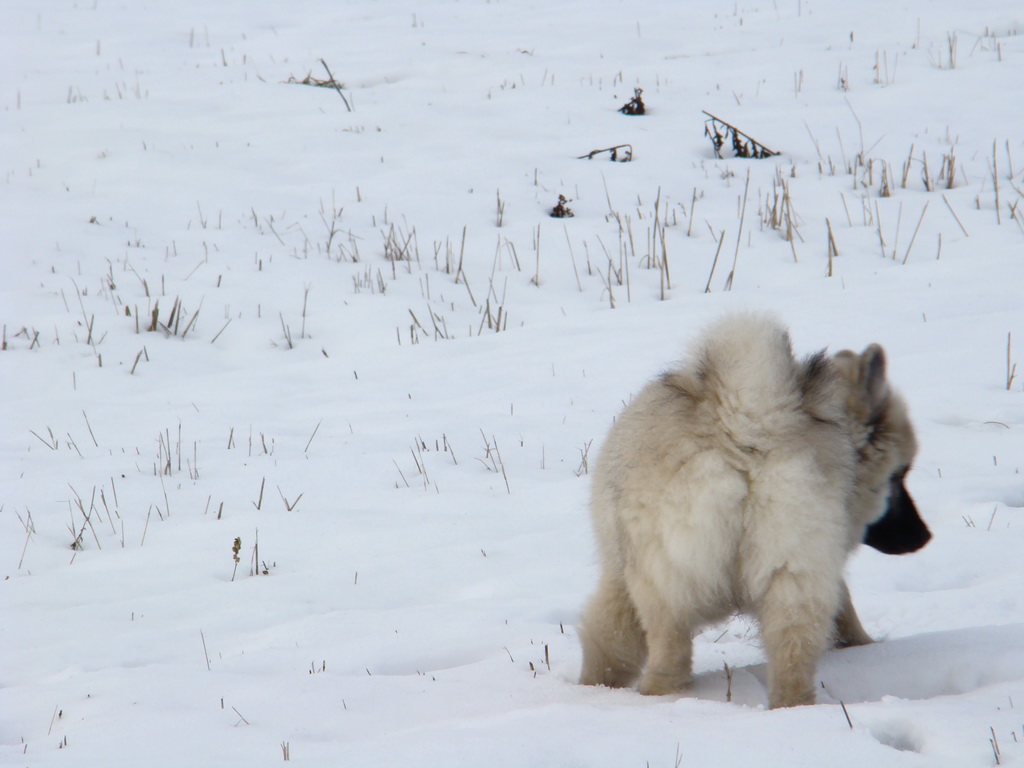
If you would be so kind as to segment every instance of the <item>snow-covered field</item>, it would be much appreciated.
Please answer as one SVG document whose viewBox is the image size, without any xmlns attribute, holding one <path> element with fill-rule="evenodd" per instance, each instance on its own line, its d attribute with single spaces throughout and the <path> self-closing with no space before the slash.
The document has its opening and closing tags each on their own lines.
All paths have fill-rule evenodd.
<svg viewBox="0 0 1024 768">
<path fill-rule="evenodd" d="M 722 3 L 639 0 L 233 3 L 21 0 L 0 9 L 2 210 L 0 481 L 0 764 L 14 766 L 270 765 L 287 759 L 306 766 L 1024 766 L 1024 9 L 1017 0 Z M 848 580 L 866 629 L 882 642 L 824 656 L 818 706 L 768 712 L 757 629 L 739 617 L 698 637 L 693 693 L 663 698 L 578 686 L 577 616 L 597 574 L 586 507 L 589 465 L 621 404 L 675 358 L 705 322 L 735 308 L 770 308 L 789 323 L 798 352 L 885 344 L 892 378 L 911 403 L 922 449 L 907 485 L 936 537 L 921 553 L 895 558 L 864 549 L 851 560 Z M 703 109 L 781 154 L 767 159 L 715 158 Z M 641 87 L 647 115 L 617 112 Z M 574 217 L 549 217 L 562 194 Z M 342 89 L 294 83 L 330 78 Z"/>
</svg>

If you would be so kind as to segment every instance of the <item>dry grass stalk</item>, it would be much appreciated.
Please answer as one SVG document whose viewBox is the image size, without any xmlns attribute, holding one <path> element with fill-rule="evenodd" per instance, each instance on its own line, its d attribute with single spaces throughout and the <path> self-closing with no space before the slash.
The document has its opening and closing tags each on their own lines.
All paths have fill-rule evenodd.
<svg viewBox="0 0 1024 768">
<path fill-rule="evenodd" d="M 294 348 L 290 328 L 283 319 L 283 314 L 279 312 L 279 317 L 282 329 L 288 349 L 290 350 Z"/>
<path fill-rule="evenodd" d="M 321 418 L 318 422 L 311 435 L 304 449 L 304 453 L 308 453 L 309 448 L 322 423 L 323 419 Z"/>
<path fill-rule="evenodd" d="M 33 430 L 30 430 L 31 435 L 32 434 L 51 450 L 56 451 L 59 447 L 59 441 L 53 434 L 51 428 L 47 427 L 47 431 L 50 439 L 49 442 Z"/>
<path fill-rule="evenodd" d="M 1007 333 L 1007 351 L 1006 374 L 1006 390 L 1010 391 L 1016 375 L 1016 363 L 1012 361 L 1012 333 Z"/>
<path fill-rule="evenodd" d="M 499 228 L 503 226 L 503 222 L 505 209 L 505 201 L 503 201 L 500 194 L 500 190 L 497 190 L 497 213 L 496 224 Z"/>
<path fill-rule="evenodd" d="M 894 243 L 892 259 L 895 260 L 898 247 L 898 241 L 902 218 L 903 203 L 901 202 L 898 208 L 896 227 L 894 238 Z"/>
<path fill-rule="evenodd" d="M 241 537 L 236 537 L 233 542 L 232 551 L 232 557 L 234 565 L 231 581 L 234 581 L 240 559 L 239 555 L 242 544 Z"/>
<path fill-rule="evenodd" d="M 906 189 L 908 177 L 913 160 L 914 145 L 912 143 L 907 160 L 904 162 L 901 183 L 901 188 Z"/>
<path fill-rule="evenodd" d="M 589 453 L 593 440 L 591 440 L 586 442 L 580 450 L 581 458 L 580 464 L 575 473 L 577 477 L 584 475 L 589 474 Z"/>
<path fill-rule="evenodd" d="M 827 231 L 828 235 L 828 267 L 827 276 L 832 277 L 834 273 L 833 268 L 833 261 L 834 257 L 838 256 L 838 250 L 836 245 L 832 228 L 829 219 L 826 218 Z"/>
<path fill-rule="evenodd" d="M 720 253 L 724 242 L 725 230 L 722 230 L 720 235 L 716 238 L 717 242 L 717 246 L 704 292 L 709 294 L 711 291 L 711 283 L 715 269 L 717 265 Z"/>
<path fill-rule="evenodd" d="M 319 80 L 312 77 L 310 72 L 303 80 L 297 81 L 291 76 L 287 82 L 309 85 L 320 87 L 327 87 L 335 89 L 343 101 L 348 112 L 354 111 L 351 104 L 342 91 L 342 85 L 334 77 L 325 60 L 321 58 L 320 62 L 329 76 L 327 80 Z"/>
<path fill-rule="evenodd" d="M 228 326 L 231 322 L 231 318 L 229 318 L 219 331 L 215 335 L 210 342 L 212 345 L 219 337 Z"/>
<path fill-rule="evenodd" d="M 875 202 L 875 218 L 877 226 L 876 230 L 878 235 L 883 259 L 886 255 L 885 250 L 886 244 L 884 238 L 877 199 Z"/>
<path fill-rule="evenodd" d="M 690 209 L 689 218 L 687 229 L 687 237 L 690 237 L 692 233 L 692 225 L 694 216 L 696 199 L 697 199 L 697 191 L 695 186 L 693 192 Z"/>
<path fill-rule="evenodd" d="M 300 493 L 296 498 L 294 502 L 289 503 L 287 499 L 284 495 L 279 486 L 277 488 L 287 511 L 290 512 L 295 509 L 295 508 L 301 499 L 304 493 Z"/>
<path fill-rule="evenodd" d="M 945 189 L 951 189 L 955 186 L 956 170 L 956 165 L 955 150 L 951 147 L 950 152 L 943 155 L 943 160 L 939 178 L 940 181 L 945 180 Z"/>
<path fill-rule="evenodd" d="M 578 159 L 593 159 L 597 154 L 609 153 L 609 160 L 613 162 L 630 162 L 633 158 L 633 148 L 631 144 L 625 143 L 606 148 L 592 150 L 588 153 L 577 158 Z"/>
<path fill-rule="evenodd" d="M 578 270 L 567 226 L 563 228 L 569 250 L 575 277 L 579 291 L 582 293 L 583 289 Z"/>
<path fill-rule="evenodd" d="M 844 715 L 851 730 L 853 730 L 854 727 L 844 702 L 840 701 L 841 707 Z"/>
<path fill-rule="evenodd" d="M 965 237 L 970 237 L 968 232 L 955 212 L 949 202 L 945 195 L 942 195 L 942 198 L 948 209 L 956 221 L 962 232 L 964 233 Z"/>
<path fill-rule="evenodd" d="M 880 187 L 879 196 L 884 198 L 891 197 L 892 192 L 889 178 L 890 174 L 886 163 L 882 163 L 882 167 Z"/>
<path fill-rule="evenodd" d="M 254 506 L 257 510 L 260 510 L 262 505 L 263 497 L 265 486 L 265 476 L 262 478 L 261 485 L 257 502 L 253 502 Z"/>
<path fill-rule="evenodd" d="M 734 259 L 731 270 L 727 278 L 725 286 L 725 291 L 731 291 L 738 261 L 738 252 L 740 247 L 745 216 L 750 177 L 750 172 L 748 168 L 744 191 L 739 226 L 734 254 Z"/>
<path fill-rule="evenodd" d="M 1001 224 L 1001 220 L 999 192 L 997 157 L 997 142 L 993 141 L 992 166 L 992 177 L 994 190 L 995 206 L 997 217 L 997 224 Z"/>
<path fill-rule="evenodd" d="M 926 201 L 914 231 L 903 260 L 902 263 L 906 265 L 910 252 L 922 223 L 930 201 Z"/>
</svg>

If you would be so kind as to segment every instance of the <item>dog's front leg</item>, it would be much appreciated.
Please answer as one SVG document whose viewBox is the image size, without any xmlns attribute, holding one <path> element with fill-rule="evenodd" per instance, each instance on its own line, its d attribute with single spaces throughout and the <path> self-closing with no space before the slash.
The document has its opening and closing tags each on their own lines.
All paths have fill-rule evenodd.
<svg viewBox="0 0 1024 768">
<path fill-rule="evenodd" d="M 863 628 L 852 602 L 849 590 L 844 580 L 841 586 L 840 609 L 835 620 L 835 647 L 840 648 L 870 644 L 874 641 Z"/>
</svg>

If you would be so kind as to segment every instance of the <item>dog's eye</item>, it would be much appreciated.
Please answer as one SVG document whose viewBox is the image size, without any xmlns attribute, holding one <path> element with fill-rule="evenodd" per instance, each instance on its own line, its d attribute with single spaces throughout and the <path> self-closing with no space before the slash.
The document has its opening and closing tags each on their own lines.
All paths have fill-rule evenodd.
<svg viewBox="0 0 1024 768">
<path fill-rule="evenodd" d="M 868 423 L 868 433 L 867 437 L 868 443 L 877 448 L 884 440 L 888 433 L 883 423 L 879 421 Z"/>
<path fill-rule="evenodd" d="M 871 446 L 872 447 L 877 447 L 877 427 L 873 425 L 869 425 L 866 435 L 865 447 Z"/>
</svg>

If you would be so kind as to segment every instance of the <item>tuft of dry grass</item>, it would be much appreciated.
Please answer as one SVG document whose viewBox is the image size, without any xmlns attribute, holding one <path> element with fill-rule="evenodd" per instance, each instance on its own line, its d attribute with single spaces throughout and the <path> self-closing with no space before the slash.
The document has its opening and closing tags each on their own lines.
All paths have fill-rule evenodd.
<svg viewBox="0 0 1024 768">
<path fill-rule="evenodd" d="M 567 218 L 572 217 L 575 215 L 571 208 L 567 205 L 571 201 L 562 194 L 559 194 L 557 204 L 550 210 L 549 215 L 554 218 Z"/>
<path fill-rule="evenodd" d="M 638 116 L 646 114 L 646 106 L 642 98 L 643 90 L 637 86 L 634 90 L 634 94 L 633 98 L 617 110 L 623 114 L 633 116 Z"/>
<path fill-rule="evenodd" d="M 702 111 L 709 119 L 705 121 L 705 135 L 711 140 L 716 158 L 723 158 L 722 151 L 728 141 L 735 157 L 762 159 L 778 155 L 779 153 L 770 149 L 734 126 L 706 111 Z"/>
</svg>

